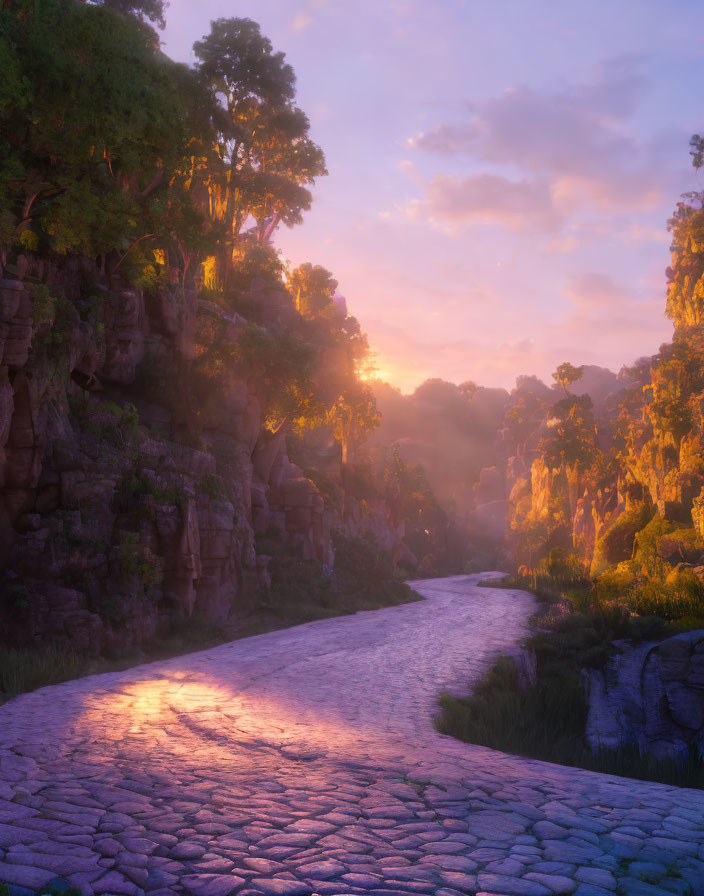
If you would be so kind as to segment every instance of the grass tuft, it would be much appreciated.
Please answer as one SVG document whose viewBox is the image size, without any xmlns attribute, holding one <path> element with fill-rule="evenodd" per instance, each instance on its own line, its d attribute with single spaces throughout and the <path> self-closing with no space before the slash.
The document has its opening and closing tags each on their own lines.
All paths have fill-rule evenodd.
<svg viewBox="0 0 704 896">
<path fill-rule="evenodd" d="M 14 648 L 0 647 L 0 704 L 22 693 L 28 692 L 44 686 L 59 683 L 79 677 L 87 673 L 90 660 L 73 652 L 50 646 L 40 648 Z"/>
</svg>

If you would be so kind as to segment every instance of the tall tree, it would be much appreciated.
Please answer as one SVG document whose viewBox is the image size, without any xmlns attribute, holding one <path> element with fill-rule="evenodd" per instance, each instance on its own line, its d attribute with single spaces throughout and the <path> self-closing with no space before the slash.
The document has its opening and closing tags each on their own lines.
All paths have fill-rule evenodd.
<svg viewBox="0 0 704 896">
<path fill-rule="evenodd" d="M 223 223 L 230 237 L 230 249 L 237 250 L 247 219 L 254 218 L 256 242 L 266 243 L 280 222 L 290 225 L 300 222 L 302 212 L 310 206 L 311 197 L 305 186 L 326 173 L 322 151 L 308 137 L 309 123 L 305 115 L 293 105 L 295 94 L 295 76 L 283 53 L 274 51 L 271 42 L 262 35 L 258 24 L 248 19 L 233 18 L 214 21 L 209 35 L 194 44 L 197 73 L 218 101 L 213 120 L 216 133 L 217 164 L 209 174 L 208 183 L 210 215 Z"/>
<path fill-rule="evenodd" d="M 321 266 L 305 263 L 292 271 L 288 279 L 288 285 L 298 311 L 305 317 L 313 318 L 318 317 L 332 305 L 333 299 L 338 283 L 332 276 L 330 272 Z"/>
</svg>

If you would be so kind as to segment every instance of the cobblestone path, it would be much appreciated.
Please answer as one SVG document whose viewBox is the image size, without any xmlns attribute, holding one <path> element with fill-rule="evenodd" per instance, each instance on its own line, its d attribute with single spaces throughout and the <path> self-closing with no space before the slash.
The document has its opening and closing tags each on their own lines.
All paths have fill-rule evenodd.
<svg viewBox="0 0 704 896">
<path fill-rule="evenodd" d="M 508 756 L 438 735 L 431 726 L 439 692 L 477 679 L 495 652 L 513 647 L 525 632 L 534 601 L 527 594 L 478 588 L 476 575 L 415 583 L 427 601 L 310 624 L 224 645 L 201 653 L 48 688 L 21 697 L 0 708 L 0 878 L 20 894 L 60 875 L 87 894 L 191 894 L 198 896 L 344 894 L 456 896 L 479 893 L 543 896 L 574 893 L 578 896 L 662 896 L 669 893 L 704 896 L 704 793 L 598 775 Z"/>
</svg>

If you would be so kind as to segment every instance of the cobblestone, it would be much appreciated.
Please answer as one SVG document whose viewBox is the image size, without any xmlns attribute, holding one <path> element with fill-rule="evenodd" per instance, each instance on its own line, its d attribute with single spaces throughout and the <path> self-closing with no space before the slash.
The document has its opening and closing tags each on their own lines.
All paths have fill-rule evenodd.
<svg viewBox="0 0 704 896">
<path fill-rule="evenodd" d="M 228 644 L 201 653 L 59 685 L 22 696 L 0 708 L 0 881 L 32 890 L 61 875 L 87 896 L 160 896 L 189 893 L 199 896 L 336 896 L 342 894 L 457 896 L 479 893 L 531 896 L 673 893 L 679 896 L 704 895 L 704 793 L 621 779 L 505 755 L 438 735 L 432 723 L 441 691 L 459 693 L 479 679 L 497 653 L 513 649 L 526 633 L 535 602 L 526 593 L 477 588 L 477 575 L 416 583 L 424 602 L 305 625 Z"/>
</svg>

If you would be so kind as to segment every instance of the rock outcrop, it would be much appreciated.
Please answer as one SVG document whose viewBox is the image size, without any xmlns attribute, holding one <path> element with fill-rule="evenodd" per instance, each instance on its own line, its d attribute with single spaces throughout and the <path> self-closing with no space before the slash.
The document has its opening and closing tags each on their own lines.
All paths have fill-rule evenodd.
<svg viewBox="0 0 704 896">
<path fill-rule="evenodd" d="M 604 670 L 592 670 L 584 673 L 589 705 L 587 740 L 593 750 L 634 746 L 661 759 L 685 759 L 691 754 L 700 757 L 704 756 L 704 631 L 698 630 L 677 635 L 664 641 L 634 645 L 628 642 L 617 642 L 618 652 L 611 659 Z"/>
</svg>

